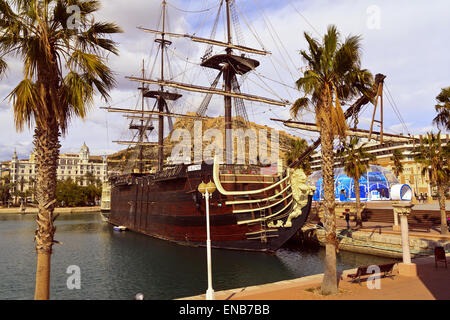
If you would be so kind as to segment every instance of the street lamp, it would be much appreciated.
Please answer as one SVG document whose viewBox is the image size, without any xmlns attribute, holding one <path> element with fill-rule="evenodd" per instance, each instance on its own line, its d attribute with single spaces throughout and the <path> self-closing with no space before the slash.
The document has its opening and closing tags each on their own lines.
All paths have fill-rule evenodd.
<svg viewBox="0 0 450 320">
<path fill-rule="evenodd" d="M 209 199 L 212 195 L 216 189 L 215 184 L 211 181 L 207 184 L 203 182 L 198 186 L 198 190 L 206 200 L 206 206 L 207 240 L 206 242 L 207 246 L 207 261 L 208 283 L 208 288 L 206 292 L 206 300 L 214 300 L 214 291 L 212 287 L 212 278 L 211 255 L 211 248 L 210 231 L 209 208 Z"/>
</svg>

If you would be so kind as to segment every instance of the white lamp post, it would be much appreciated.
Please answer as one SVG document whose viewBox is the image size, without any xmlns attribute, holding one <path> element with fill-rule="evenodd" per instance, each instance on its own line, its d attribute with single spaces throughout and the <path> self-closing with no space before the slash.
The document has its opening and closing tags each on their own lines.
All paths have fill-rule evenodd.
<svg viewBox="0 0 450 320">
<path fill-rule="evenodd" d="M 199 185 L 198 190 L 205 198 L 206 202 L 206 206 L 207 242 L 206 240 L 207 248 L 207 261 L 208 283 L 208 287 L 206 293 L 206 300 L 214 300 L 214 291 L 212 287 L 212 274 L 211 251 L 210 227 L 209 210 L 209 199 L 212 195 L 216 189 L 216 187 L 214 183 L 210 181 L 207 185 L 203 182 Z"/>
</svg>

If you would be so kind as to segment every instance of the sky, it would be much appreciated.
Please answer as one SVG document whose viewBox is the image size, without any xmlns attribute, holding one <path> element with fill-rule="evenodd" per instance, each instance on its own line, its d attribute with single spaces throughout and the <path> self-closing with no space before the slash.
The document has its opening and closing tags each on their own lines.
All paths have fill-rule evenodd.
<svg viewBox="0 0 450 320">
<path fill-rule="evenodd" d="M 433 125 L 435 98 L 443 87 L 450 86 L 450 43 L 448 35 L 450 28 L 450 2 L 446 0 L 435 0 L 426 2 L 419 0 L 339 0 L 236 0 L 236 11 L 240 21 L 233 34 L 233 41 L 240 44 L 270 51 L 270 56 L 251 56 L 262 64 L 241 82 L 241 91 L 274 99 L 293 102 L 303 94 L 295 88 L 295 83 L 305 66 L 298 51 L 307 48 L 303 33 L 306 32 L 319 39 L 331 24 L 335 24 L 343 37 L 359 34 L 362 38 L 362 67 L 369 69 L 373 74 L 382 73 L 386 75 L 385 110 L 385 132 L 419 134 L 437 130 Z M 139 105 L 137 88 L 140 84 L 127 80 L 125 76 L 140 76 L 143 58 L 147 77 L 159 79 L 159 58 L 155 63 L 156 48 L 154 44 L 154 35 L 138 30 L 138 26 L 155 29 L 160 21 L 162 0 L 103 0 L 101 9 L 95 16 L 96 20 L 116 22 L 125 32 L 112 37 L 118 44 L 120 56 L 108 55 L 108 64 L 116 74 L 117 86 L 110 92 L 111 98 L 106 102 L 97 97 L 94 105 L 85 120 L 73 120 L 66 136 L 62 138 L 61 152 L 78 152 L 84 141 L 89 147 L 92 155 L 108 154 L 124 148 L 111 141 L 131 138 L 127 129 L 128 122 L 119 114 L 108 113 L 100 107 L 134 108 Z M 6 97 L 22 79 L 22 62 L 16 57 L 7 57 L 9 67 L 5 76 L 0 79 L 0 161 L 10 160 L 15 149 L 20 158 L 27 158 L 32 150 L 33 129 L 16 133 L 12 108 Z M 167 31 L 204 37 L 210 36 L 220 0 L 167 0 L 168 25 Z M 208 86 L 215 77 L 216 73 L 205 70 L 198 65 L 207 47 L 183 38 L 171 38 L 172 44 L 167 53 L 171 61 L 171 67 L 165 70 L 165 78 Z M 250 120 L 302 137 L 309 141 L 314 139 L 314 133 L 287 129 L 269 118 L 290 119 L 289 109 L 246 102 L 247 111 Z M 173 112 L 195 111 L 202 100 L 203 95 L 181 92 L 183 96 L 179 103 L 170 107 Z M 213 98 L 207 112 L 212 117 L 223 114 L 223 98 Z M 368 106 L 360 116 L 360 128 L 368 128 L 374 106 Z M 214 39 L 223 41 L 225 35 L 224 26 L 220 19 Z M 301 120 L 310 121 L 313 115 L 307 112 L 302 115 Z M 224 48 L 216 47 L 214 53 L 221 53 Z M 400 112 L 401 119 L 395 114 L 393 106 Z"/>
</svg>

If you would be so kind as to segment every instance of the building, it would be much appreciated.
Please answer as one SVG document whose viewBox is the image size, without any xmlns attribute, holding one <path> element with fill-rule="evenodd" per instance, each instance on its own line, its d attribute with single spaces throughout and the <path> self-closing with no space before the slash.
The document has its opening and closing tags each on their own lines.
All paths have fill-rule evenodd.
<svg viewBox="0 0 450 320">
<path fill-rule="evenodd" d="M 91 156 L 87 145 L 84 143 L 78 154 L 73 153 L 60 154 L 58 162 L 57 175 L 57 180 L 64 180 L 71 179 L 82 186 L 86 186 L 93 181 L 99 181 L 102 183 L 107 181 L 107 161 L 106 157 L 98 156 Z M 36 179 L 36 164 L 34 152 L 31 154 L 29 159 L 23 160 L 18 159 L 15 151 L 11 161 L 6 161 L 2 163 L 2 176 L 9 176 L 10 181 L 16 184 L 15 190 L 11 192 L 17 191 L 24 192 L 33 189 Z"/>
<path fill-rule="evenodd" d="M 413 190 L 413 194 L 418 197 L 421 193 L 427 200 L 437 196 L 437 188 L 431 185 L 428 174 L 422 175 L 423 167 L 414 161 L 414 151 L 418 144 L 418 143 L 413 140 L 406 140 L 404 141 L 386 142 L 382 144 L 375 142 L 366 143 L 365 151 L 371 153 L 376 157 L 376 162 L 372 164 L 379 165 L 391 171 L 394 171 L 394 164 L 391 158 L 395 149 L 403 150 L 404 160 L 402 160 L 403 168 L 403 172 L 397 178 L 401 184 L 408 184 Z M 321 155 L 320 152 L 312 156 L 311 166 L 313 171 L 321 170 Z M 441 140 L 445 145 L 450 140 L 450 136 L 447 134 L 441 134 Z M 415 135 L 416 141 L 421 139 L 421 135 Z M 336 160 L 335 167 L 341 166 Z"/>
</svg>

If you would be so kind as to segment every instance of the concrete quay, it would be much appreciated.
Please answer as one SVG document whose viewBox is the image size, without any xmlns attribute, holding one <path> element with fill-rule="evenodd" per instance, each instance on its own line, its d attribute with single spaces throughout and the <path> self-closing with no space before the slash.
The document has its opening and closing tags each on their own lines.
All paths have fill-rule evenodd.
<svg viewBox="0 0 450 320">
<path fill-rule="evenodd" d="M 339 294 L 324 296 L 319 293 L 323 274 L 319 274 L 296 279 L 261 285 L 215 292 L 215 300 L 450 300 L 450 268 L 446 268 L 442 262 L 435 268 L 434 256 L 412 259 L 417 266 L 417 276 L 406 276 L 398 274 L 398 265 L 394 267 L 393 277 L 380 277 L 378 289 L 373 285 L 374 280 L 367 281 L 367 277 L 362 278 L 361 285 L 356 282 L 352 282 L 346 275 L 356 273 L 356 269 L 346 270 L 339 275 Z M 205 300 L 205 294 L 196 296 L 184 298 L 178 300 Z M 450 264 L 450 255 L 447 253 L 447 263 Z"/>
<path fill-rule="evenodd" d="M 55 208 L 54 213 L 63 214 L 89 213 L 98 213 L 101 211 L 99 206 L 95 206 L 91 207 L 71 207 L 59 208 Z M 24 212 L 21 211 L 20 207 L 15 207 L 11 208 L 0 208 L 0 215 L 3 214 L 37 214 L 38 212 L 38 208 L 32 207 L 26 207 Z"/>
<path fill-rule="evenodd" d="M 372 211 L 373 218 L 363 222 L 363 227 L 356 227 L 354 212 L 355 203 L 336 203 L 336 223 L 337 235 L 339 242 L 339 250 L 347 251 L 380 256 L 391 258 L 402 258 L 402 245 L 400 225 L 394 226 L 394 215 L 391 201 L 381 201 L 377 202 L 362 203 L 362 207 Z M 413 228 L 409 230 L 409 240 L 410 252 L 413 257 L 433 254 L 435 246 L 443 246 L 447 252 L 450 252 L 450 235 L 446 236 L 441 235 L 439 226 L 435 224 L 430 229 L 417 229 Z M 311 213 L 311 223 L 305 225 L 294 240 L 302 242 L 312 242 L 324 246 L 324 230 L 320 228 L 317 224 L 322 217 L 321 206 L 316 206 Z M 427 204 L 415 204 L 412 210 L 414 212 L 421 212 L 421 219 L 433 217 L 434 223 L 440 219 L 439 205 L 436 203 L 429 203 Z M 344 217 L 344 210 L 349 209 L 351 214 L 350 229 L 347 229 L 347 225 Z M 408 221 L 417 222 L 415 217 L 409 217 Z M 446 204 L 447 209 L 450 208 L 448 200 Z M 447 211 L 447 215 L 450 216 L 450 212 Z"/>
<path fill-rule="evenodd" d="M 402 258 L 402 249 L 401 232 L 393 230 L 392 224 L 382 223 L 375 223 L 365 222 L 362 228 L 354 228 L 347 230 L 345 221 L 337 220 L 337 235 L 339 242 L 339 250 L 361 253 L 392 258 Z M 448 252 L 450 252 L 450 236 L 444 236 L 434 229 L 429 232 L 409 232 L 409 242 L 411 254 L 414 257 L 432 255 L 436 246 L 442 246 Z M 325 233 L 323 229 L 314 224 L 306 224 L 299 233 L 295 241 L 313 242 L 323 246 L 325 245 Z"/>
</svg>

